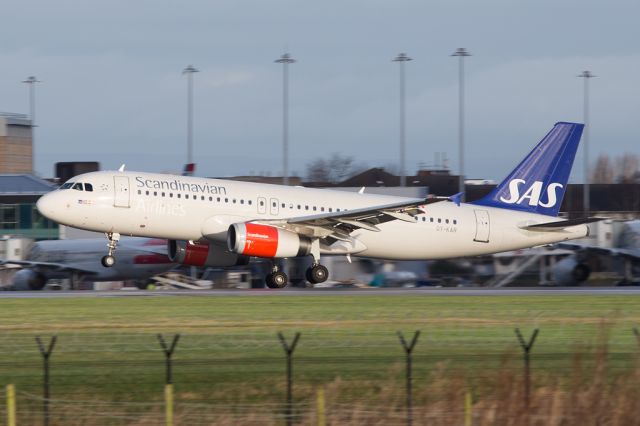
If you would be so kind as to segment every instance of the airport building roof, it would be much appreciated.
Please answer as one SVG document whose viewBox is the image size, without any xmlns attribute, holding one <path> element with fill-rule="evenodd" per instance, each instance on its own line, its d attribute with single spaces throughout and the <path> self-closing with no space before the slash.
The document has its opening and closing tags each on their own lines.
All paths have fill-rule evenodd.
<svg viewBox="0 0 640 426">
<path fill-rule="evenodd" d="M 56 186 L 47 181 L 28 174 L 0 174 L 0 196 L 18 195 L 23 196 L 39 196 L 49 192 L 56 188 Z"/>
</svg>

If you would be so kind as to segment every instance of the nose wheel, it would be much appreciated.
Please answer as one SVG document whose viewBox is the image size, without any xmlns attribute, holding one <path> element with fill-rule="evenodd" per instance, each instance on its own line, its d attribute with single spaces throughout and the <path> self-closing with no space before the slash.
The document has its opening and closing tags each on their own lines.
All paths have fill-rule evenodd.
<svg viewBox="0 0 640 426">
<path fill-rule="evenodd" d="M 108 251 L 107 255 L 102 257 L 101 262 L 104 267 L 111 267 L 115 265 L 116 261 L 114 254 L 115 250 L 116 250 L 117 244 L 120 238 L 120 234 L 111 232 L 106 234 L 108 241 L 107 247 Z"/>
</svg>

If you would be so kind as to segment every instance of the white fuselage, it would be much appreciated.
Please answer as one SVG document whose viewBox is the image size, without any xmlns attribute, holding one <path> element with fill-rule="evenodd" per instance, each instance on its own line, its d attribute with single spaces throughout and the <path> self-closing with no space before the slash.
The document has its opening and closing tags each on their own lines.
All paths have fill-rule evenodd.
<svg viewBox="0 0 640 426">
<path fill-rule="evenodd" d="M 92 185 L 92 191 L 69 189 L 58 190 L 44 196 L 38 203 L 38 209 L 46 216 L 62 224 L 91 231 L 112 232 L 129 235 L 181 240 L 199 240 L 204 238 L 224 242 L 229 225 L 235 223 L 304 217 L 395 203 L 404 199 L 397 197 L 321 189 L 314 189 L 223 180 L 134 172 L 105 172 L 89 173 L 75 177 L 70 181 Z M 380 232 L 361 229 L 352 232 L 351 236 L 360 242 L 352 253 L 366 257 L 405 260 L 434 259 L 480 255 L 548 244 L 583 237 L 589 233 L 586 225 L 578 225 L 553 232 L 524 231 L 523 226 L 554 221 L 554 217 L 463 203 L 459 205 L 446 201 L 423 206 L 424 214 L 417 215 L 412 222 L 394 220 L 378 225 Z"/>
</svg>

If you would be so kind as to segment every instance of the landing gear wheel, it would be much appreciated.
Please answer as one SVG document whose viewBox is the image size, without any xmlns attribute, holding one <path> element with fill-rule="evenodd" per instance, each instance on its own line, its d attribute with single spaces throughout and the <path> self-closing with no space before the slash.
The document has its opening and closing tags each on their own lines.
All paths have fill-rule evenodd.
<svg viewBox="0 0 640 426">
<path fill-rule="evenodd" d="M 313 284 L 322 283 L 326 281 L 329 275 L 328 270 L 324 265 L 317 264 L 307 269 L 306 273 L 306 277 L 309 282 Z"/>
<path fill-rule="evenodd" d="M 286 286 L 288 282 L 288 277 L 284 272 L 278 271 L 267 275 L 265 281 L 268 288 L 282 288 Z"/>
<path fill-rule="evenodd" d="M 104 267 L 111 267 L 115 265 L 116 261 L 115 257 L 111 255 L 104 255 L 106 256 L 102 257 L 101 262 Z"/>
</svg>

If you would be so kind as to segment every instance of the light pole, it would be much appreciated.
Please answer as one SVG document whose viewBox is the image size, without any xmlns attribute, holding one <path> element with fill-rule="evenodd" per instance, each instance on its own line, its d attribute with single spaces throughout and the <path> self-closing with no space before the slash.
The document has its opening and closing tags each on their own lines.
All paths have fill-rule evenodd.
<svg viewBox="0 0 640 426">
<path fill-rule="evenodd" d="M 399 63 L 400 79 L 400 133 L 400 186 L 406 186 L 405 149 L 405 95 L 405 62 L 413 60 L 405 54 L 407 53 L 400 53 L 391 61 Z"/>
<path fill-rule="evenodd" d="M 289 185 L 288 149 L 288 115 L 289 111 L 288 100 L 288 66 L 296 62 L 290 55 L 289 53 L 285 53 L 273 62 L 283 64 L 283 122 L 282 120 L 283 132 L 283 185 Z"/>
<path fill-rule="evenodd" d="M 30 112 L 29 116 L 31 123 L 31 131 L 32 151 L 31 156 L 32 162 L 31 167 L 32 171 L 35 175 L 35 128 L 36 124 L 35 119 L 35 83 L 42 83 L 34 76 L 30 76 L 21 82 L 29 85 L 29 106 Z"/>
<path fill-rule="evenodd" d="M 584 142 L 583 147 L 584 151 L 584 174 L 583 197 L 583 208 L 585 217 L 589 216 L 590 208 L 589 165 L 589 126 L 588 122 L 589 116 L 589 79 L 595 77 L 590 71 L 586 70 L 577 76 L 584 79 L 584 136 Z"/>
<path fill-rule="evenodd" d="M 187 76 L 187 163 L 192 165 L 193 161 L 193 74 L 199 72 L 193 65 L 188 65 L 182 72 L 183 76 L 185 73 Z"/>
<path fill-rule="evenodd" d="M 463 193 L 462 198 L 462 202 L 466 198 L 464 193 L 465 189 L 464 154 L 464 58 L 470 55 L 465 48 L 458 48 L 451 56 L 457 56 L 459 59 L 459 119 L 458 128 L 459 150 L 459 192 Z"/>
</svg>

